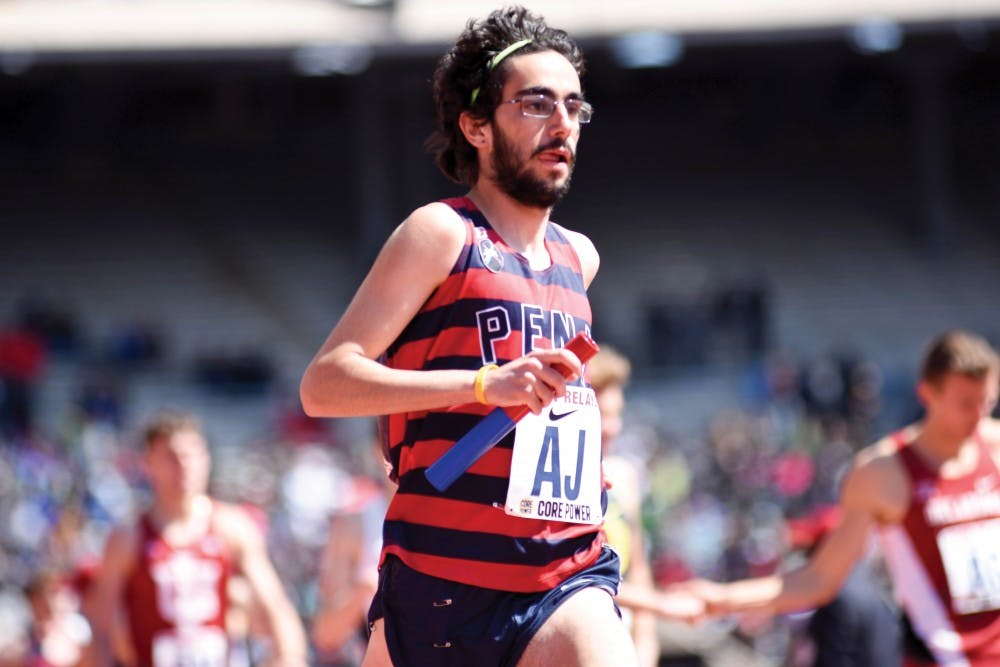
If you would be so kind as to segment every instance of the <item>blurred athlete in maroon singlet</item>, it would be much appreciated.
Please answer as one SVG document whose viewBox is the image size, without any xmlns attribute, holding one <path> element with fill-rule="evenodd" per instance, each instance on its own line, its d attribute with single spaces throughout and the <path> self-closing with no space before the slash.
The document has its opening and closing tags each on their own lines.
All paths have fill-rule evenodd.
<svg viewBox="0 0 1000 667">
<path fill-rule="evenodd" d="M 842 518 L 804 567 L 783 575 L 723 584 L 700 581 L 689 582 L 683 586 L 701 597 L 715 614 L 759 608 L 782 612 L 818 606 L 834 596 L 861 555 L 871 531 L 876 531 L 910 632 L 906 656 L 907 664 L 958 667 L 995 667 L 1000 664 L 1000 422 L 990 417 L 997 402 L 1000 359 L 984 338 L 966 332 L 952 330 L 933 340 L 924 359 L 917 394 L 925 409 L 925 418 L 886 437 L 860 452 L 844 481 L 840 503 Z"/>
<path fill-rule="evenodd" d="M 117 528 L 108 540 L 97 580 L 98 628 L 109 642 L 118 663 L 131 667 L 226 667 L 230 652 L 225 626 L 227 581 L 232 572 L 244 575 L 270 624 L 274 648 L 274 665 L 305 666 L 306 648 L 303 627 L 270 562 L 260 530 L 246 511 L 207 496 L 210 462 L 209 451 L 197 420 L 187 414 L 166 412 L 152 419 L 145 430 L 143 462 L 153 495 L 152 504 L 134 525 Z"/>
</svg>

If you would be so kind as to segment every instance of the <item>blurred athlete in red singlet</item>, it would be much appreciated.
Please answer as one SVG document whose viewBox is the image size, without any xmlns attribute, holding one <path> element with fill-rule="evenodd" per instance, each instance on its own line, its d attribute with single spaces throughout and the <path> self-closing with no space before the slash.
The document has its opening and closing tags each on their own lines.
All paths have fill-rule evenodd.
<svg viewBox="0 0 1000 667">
<path fill-rule="evenodd" d="M 840 503 L 843 519 L 819 547 L 807 565 L 785 575 L 720 584 L 702 581 L 688 582 L 687 589 L 700 595 L 714 614 L 764 607 L 779 612 L 818 606 L 835 595 L 863 551 L 870 531 L 874 530 L 880 538 L 897 597 L 905 613 L 910 632 L 906 655 L 907 664 L 958 667 L 994 667 L 1000 664 L 1000 422 L 990 417 L 997 401 L 1000 358 L 983 338 L 963 331 L 951 331 L 933 341 L 925 357 L 917 392 L 926 412 L 924 419 L 888 436 L 859 453 L 844 482 Z"/>
<path fill-rule="evenodd" d="M 152 504 L 134 525 L 117 528 L 109 538 L 97 579 L 98 629 L 110 644 L 118 663 L 132 667 L 227 667 L 229 644 L 225 628 L 226 586 L 231 572 L 244 575 L 269 622 L 274 648 L 274 665 L 301 666 L 306 665 L 306 645 L 301 621 L 288 599 L 268 557 L 261 532 L 245 510 L 213 499 L 206 493 L 210 466 L 209 452 L 197 420 L 188 414 L 165 412 L 153 418 L 145 430 L 143 462 L 153 495 Z"/>
</svg>

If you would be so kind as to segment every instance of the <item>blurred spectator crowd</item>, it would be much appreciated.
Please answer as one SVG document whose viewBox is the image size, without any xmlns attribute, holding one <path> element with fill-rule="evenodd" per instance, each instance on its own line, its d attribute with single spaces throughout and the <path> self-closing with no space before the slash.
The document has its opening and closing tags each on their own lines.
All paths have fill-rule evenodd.
<svg viewBox="0 0 1000 667">
<path fill-rule="evenodd" d="M 907 384 L 888 381 L 880 366 L 857 355 L 843 354 L 808 360 L 775 355 L 747 365 L 742 378 L 742 405 L 717 411 L 697 435 L 681 434 L 656 418 L 656 407 L 643 395 L 632 395 L 626 430 L 616 449 L 646 471 L 643 517 L 657 582 L 664 585 L 693 576 L 728 579 L 773 572 L 821 533 L 830 517 L 825 511 L 835 501 L 840 474 L 853 453 L 892 426 L 918 415 Z M 24 308 L 14 323 L 0 329 L 0 664 L 23 639 L 31 617 L 27 594 L 43 572 L 58 572 L 83 593 L 98 564 L 104 540 L 114 524 L 131 517 L 146 499 L 132 428 L 143 416 L 128 413 L 129 372 L 138 365 L 155 365 L 164 347 L 153 326 L 130 325 L 94 354 L 70 317 L 38 303 Z M 311 420 L 301 413 L 296 399 L 275 389 L 267 396 L 274 409 L 268 427 L 253 442 L 213 447 L 213 495 L 252 507 L 265 528 L 273 561 L 300 614 L 308 621 L 316 611 L 318 569 L 331 515 L 352 502 L 357 477 L 376 478 L 382 470 L 371 453 L 368 436 L 344 436 L 332 420 Z M 81 381 L 56 430 L 38 428 L 31 397 L 45 380 L 48 359 L 75 359 Z M 794 619 L 773 619 L 739 626 L 732 631 L 764 659 L 780 665 L 793 650 Z M 254 395 L 260 396 L 267 360 L 255 357 Z M 195 375 L 191 386 L 218 381 Z M 241 386 L 231 400 L 247 397 Z M 196 368 L 207 374 L 204 357 Z"/>
</svg>

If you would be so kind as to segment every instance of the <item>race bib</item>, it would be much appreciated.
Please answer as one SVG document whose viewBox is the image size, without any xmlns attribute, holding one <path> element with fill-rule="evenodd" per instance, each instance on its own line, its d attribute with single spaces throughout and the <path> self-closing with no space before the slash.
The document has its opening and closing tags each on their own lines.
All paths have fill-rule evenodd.
<svg viewBox="0 0 1000 667">
<path fill-rule="evenodd" d="M 221 608 L 219 593 L 219 582 L 223 574 L 221 566 L 217 561 L 200 557 L 187 551 L 179 551 L 151 566 L 150 574 L 156 586 L 156 603 L 158 611 L 163 618 L 179 626 L 194 626 L 204 624 L 219 615 Z"/>
<path fill-rule="evenodd" d="M 153 638 L 153 667 L 226 667 L 228 660 L 228 640 L 224 630 L 218 627 L 196 627 L 161 632 Z"/>
<path fill-rule="evenodd" d="M 528 414 L 516 425 L 510 477 L 505 507 L 506 514 L 527 518 L 599 525 L 603 519 L 601 503 L 601 419 L 594 391 L 589 388 L 570 386 L 565 396 L 555 401 L 538 415 Z"/>
<path fill-rule="evenodd" d="M 939 532 L 937 541 L 945 569 L 954 612 L 958 614 L 968 614 L 990 610 L 1000 609 L 1000 518 L 947 527 Z"/>
</svg>

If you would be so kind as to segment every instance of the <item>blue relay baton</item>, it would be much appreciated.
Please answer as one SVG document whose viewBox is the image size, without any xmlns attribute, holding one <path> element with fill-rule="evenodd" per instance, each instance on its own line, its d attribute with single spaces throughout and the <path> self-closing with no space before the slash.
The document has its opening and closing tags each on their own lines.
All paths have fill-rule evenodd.
<svg viewBox="0 0 1000 667">
<path fill-rule="evenodd" d="M 523 406 L 499 407 L 495 408 L 461 438 L 425 471 L 426 478 L 437 490 L 443 492 L 475 462 L 507 435 L 513 431 L 518 421 L 531 411 L 528 407 Z M 594 356 L 599 348 L 595 341 L 584 332 L 579 332 L 564 347 L 572 352 L 584 363 Z M 558 370 L 568 377 L 570 373 L 568 368 L 563 367 Z"/>
</svg>

